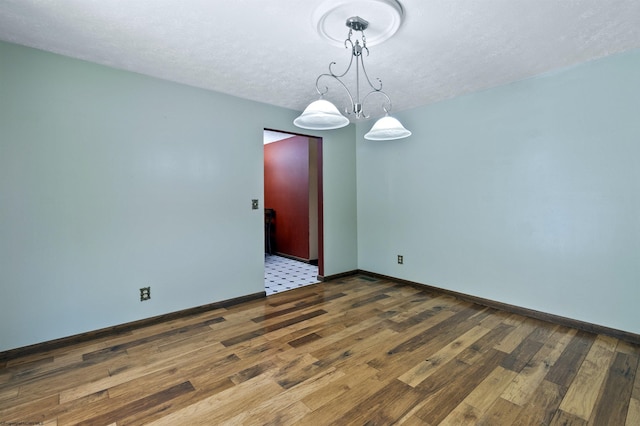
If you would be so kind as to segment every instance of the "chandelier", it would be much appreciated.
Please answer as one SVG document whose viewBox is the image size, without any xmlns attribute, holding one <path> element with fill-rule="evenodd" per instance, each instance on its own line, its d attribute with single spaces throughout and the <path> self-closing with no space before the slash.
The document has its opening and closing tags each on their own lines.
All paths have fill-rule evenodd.
<svg viewBox="0 0 640 426">
<path fill-rule="evenodd" d="M 345 90 L 350 101 L 350 106 L 344 109 L 346 115 L 353 115 L 356 119 L 367 118 L 371 116 L 364 113 L 363 105 L 371 98 L 377 97 L 382 99 L 382 106 L 385 116 L 377 120 L 369 132 L 364 135 L 365 139 L 372 140 L 391 140 L 405 138 L 412 134 L 399 121 L 389 115 L 392 107 L 391 99 L 382 89 L 382 82 L 377 77 L 373 83 L 365 70 L 363 53 L 369 54 L 366 39 L 364 32 L 370 24 L 358 15 L 347 19 L 346 25 L 349 29 L 347 38 L 344 42 L 344 47 L 352 50 L 349 64 L 345 71 L 339 74 L 333 71 L 334 62 L 329 63 L 329 72 L 321 74 L 316 78 L 316 90 L 320 98 L 308 105 L 301 115 L 294 120 L 294 125 L 301 128 L 315 130 L 330 130 L 347 126 L 350 122 L 349 118 L 342 114 L 335 105 L 324 98 L 329 89 L 325 86 L 320 85 L 321 80 L 329 79 L 334 80 Z M 355 63 L 355 97 L 342 79 L 348 74 Z M 361 98 L 360 94 L 361 70 L 363 79 L 368 84 L 367 93 Z M 353 40 L 354 32 L 361 34 Z"/>
</svg>

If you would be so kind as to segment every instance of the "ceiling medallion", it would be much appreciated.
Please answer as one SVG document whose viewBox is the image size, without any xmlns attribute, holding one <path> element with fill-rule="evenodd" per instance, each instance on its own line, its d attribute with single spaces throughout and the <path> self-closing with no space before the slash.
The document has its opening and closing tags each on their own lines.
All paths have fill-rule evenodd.
<svg viewBox="0 0 640 426">
<path fill-rule="evenodd" d="M 392 37 L 400 27 L 403 17 L 403 9 L 400 3 L 394 0 L 355 0 L 351 1 L 327 0 L 318 6 L 312 16 L 312 23 L 315 27 L 319 35 L 330 43 L 338 47 L 344 48 L 345 38 L 344 26 L 347 19 L 358 15 L 362 16 L 371 23 L 367 30 L 367 43 L 369 47 L 382 43 Z"/>
</svg>

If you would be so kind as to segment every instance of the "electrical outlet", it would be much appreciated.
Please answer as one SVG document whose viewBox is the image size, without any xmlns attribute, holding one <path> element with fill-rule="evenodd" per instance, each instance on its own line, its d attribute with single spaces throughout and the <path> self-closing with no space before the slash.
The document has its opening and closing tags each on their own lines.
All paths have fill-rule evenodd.
<svg viewBox="0 0 640 426">
<path fill-rule="evenodd" d="M 398 255 L 397 258 L 397 263 L 399 264 L 403 264 L 403 255 Z"/>
<path fill-rule="evenodd" d="M 143 287 L 145 288 L 140 288 L 140 301 L 145 301 L 150 299 L 150 287 Z"/>
<path fill-rule="evenodd" d="M 254 210 L 259 208 L 259 203 L 258 199 L 252 199 L 252 209 L 254 209 Z"/>
</svg>

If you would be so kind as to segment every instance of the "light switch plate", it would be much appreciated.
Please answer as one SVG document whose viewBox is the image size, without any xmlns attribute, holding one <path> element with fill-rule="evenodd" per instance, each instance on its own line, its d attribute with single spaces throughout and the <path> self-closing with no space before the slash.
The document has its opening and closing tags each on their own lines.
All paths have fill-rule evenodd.
<svg viewBox="0 0 640 426">
<path fill-rule="evenodd" d="M 259 203 L 258 199 L 252 199 L 252 209 L 254 209 L 254 210 L 259 208 Z"/>
</svg>

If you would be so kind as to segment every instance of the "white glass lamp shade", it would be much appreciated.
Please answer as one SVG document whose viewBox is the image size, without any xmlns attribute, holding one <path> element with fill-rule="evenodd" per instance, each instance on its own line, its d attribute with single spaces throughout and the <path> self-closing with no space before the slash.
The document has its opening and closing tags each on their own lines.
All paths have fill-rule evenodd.
<svg viewBox="0 0 640 426">
<path fill-rule="evenodd" d="M 294 125 L 301 128 L 315 130 L 327 130 L 336 129 L 347 126 L 349 124 L 349 120 L 339 112 L 335 105 L 328 101 L 323 99 L 320 99 L 309 104 L 302 114 L 293 121 Z"/>
<path fill-rule="evenodd" d="M 385 116 L 376 121 L 376 122 L 368 133 L 364 135 L 364 138 L 368 140 L 394 140 L 409 137 L 412 133 L 408 130 L 396 119 L 390 116 Z"/>
</svg>

